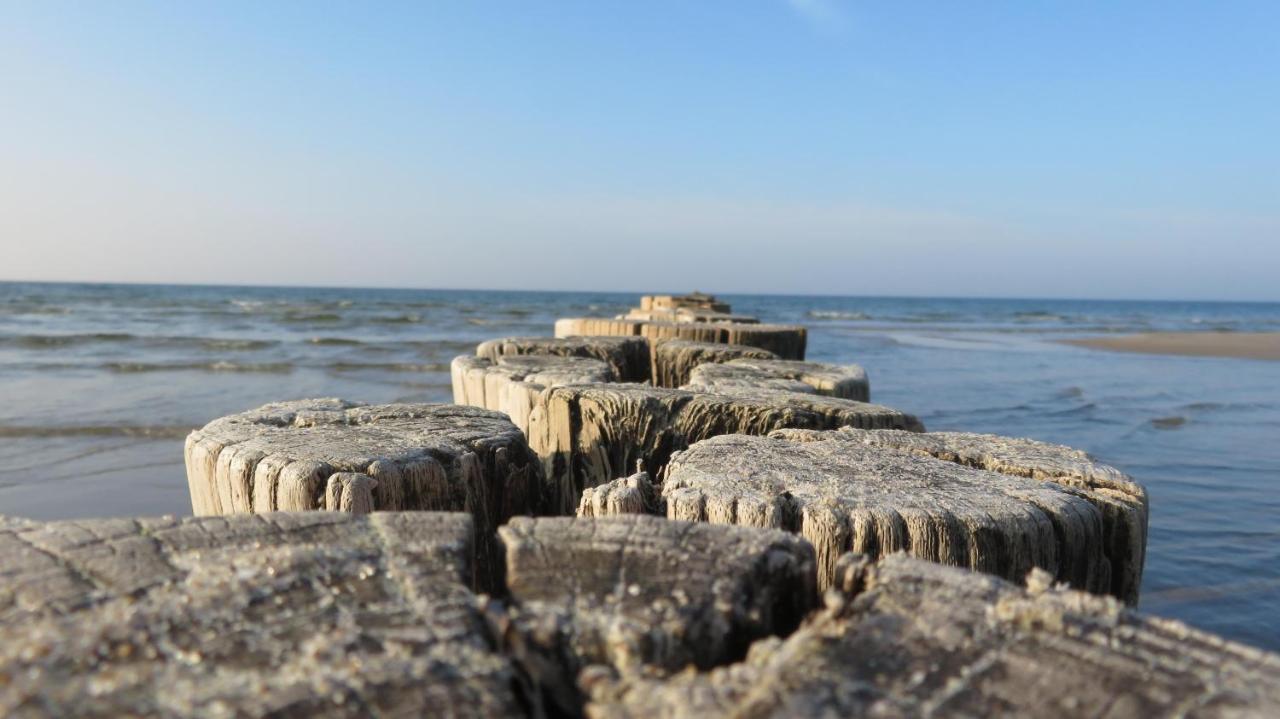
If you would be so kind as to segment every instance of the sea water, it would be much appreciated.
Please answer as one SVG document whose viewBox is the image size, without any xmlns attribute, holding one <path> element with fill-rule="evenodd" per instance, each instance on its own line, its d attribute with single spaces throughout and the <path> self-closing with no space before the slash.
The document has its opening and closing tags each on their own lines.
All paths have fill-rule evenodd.
<svg viewBox="0 0 1280 719">
<path fill-rule="evenodd" d="M 1152 515 L 1141 609 L 1264 647 L 1280 650 L 1280 362 L 1115 353 L 1063 345 L 1065 338 L 1157 330 L 1280 331 L 1278 304 L 833 297 L 725 296 L 735 312 L 809 327 L 809 359 L 862 365 L 871 377 L 872 400 L 917 414 L 930 430 L 963 430 L 1029 437 L 1079 447 L 1131 474 L 1149 489 Z M 278 400 L 330 396 L 370 402 L 449 402 L 448 361 L 485 339 L 504 336 L 549 336 L 558 316 L 613 316 L 638 303 L 635 294 L 0 283 L 0 513 L 42 519 L 190 513 L 182 456 L 183 436 L 211 419 Z"/>
</svg>

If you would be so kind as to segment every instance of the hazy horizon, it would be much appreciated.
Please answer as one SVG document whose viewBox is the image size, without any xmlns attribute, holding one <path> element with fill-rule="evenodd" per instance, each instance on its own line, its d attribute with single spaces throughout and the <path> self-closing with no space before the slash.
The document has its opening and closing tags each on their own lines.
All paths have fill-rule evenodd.
<svg viewBox="0 0 1280 719">
<path fill-rule="evenodd" d="M 159 287 L 273 290 L 344 290 L 404 292 L 549 293 L 578 294 L 657 295 L 703 292 L 718 296 L 798 298 L 920 300 L 1024 301 L 1126 303 L 1180 303 L 1280 305 L 1280 300 L 1247 300 L 1204 298 L 1192 299 L 1165 297 L 1132 298 L 1078 296 L 952 295 L 874 294 L 816 292 L 772 292 L 717 290 L 705 287 L 677 288 L 642 288 L 604 289 L 600 288 L 570 289 L 526 287 L 433 287 L 345 285 L 289 284 L 245 284 L 211 283 L 34 280 L 0 278 L 0 284 L 13 284 L 130 287 Z"/>
<path fill-rule="evenodd" d="M 6 79 L 6 111 L 0 114 L 0 276 L 16 281 L 651 292 L 701 290 L 731 294 L 1273 302 L 1280 300 L 1280 141 L 1278 6 L 1272 3 L 1033 7 L 1018 3 L 919 7 L 828 0 L 762 0 L 756 3 L 528 4 L 310 5 L 17 2 L 0 8 L 0 71 Z"/>
</svg>

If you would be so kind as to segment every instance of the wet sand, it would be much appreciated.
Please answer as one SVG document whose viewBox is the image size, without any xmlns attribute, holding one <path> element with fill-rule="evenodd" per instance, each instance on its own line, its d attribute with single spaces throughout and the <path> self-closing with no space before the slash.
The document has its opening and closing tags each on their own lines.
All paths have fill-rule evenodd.
<svg viewBox="0 0 1280 719">
<path fill-rule="evenodd" d="M 1154 332 L 1129 335 L 1063 340 L 1066 344 L 1116 351 L 1154 354 L 1280 360 L 1280 333 L 1274 332 L 1247 333 L 1243 332 Z"/>
</svg>

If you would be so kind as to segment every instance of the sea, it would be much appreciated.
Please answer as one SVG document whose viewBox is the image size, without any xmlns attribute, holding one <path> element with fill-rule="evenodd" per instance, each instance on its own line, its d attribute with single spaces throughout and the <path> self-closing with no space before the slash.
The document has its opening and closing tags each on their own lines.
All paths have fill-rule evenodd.
<svg viewBox="0 0 1280 719">
<path fill-rule="evenodd" d="M 1159 330 L 1280 331 L 1280 304 L 1242 303 L 725 295 L 736 313 L 809 326 L 809 359 L 863 365 L 871 380 L 872 400 L 914 413 L 932 430 L 960 430 L 1028 437 L 1079 447 L 1127 472 L 1148 488 L 1151 504 L 1150 535 L 1140 608 L 1261 647 L 1280 651 L 1280 362 L 1117 353 L 1061 344 L 1067 338 Z M 450 402 L 449 361 L 485 339 L 507 336 L 550 336 L 555 318 L 571 316 L 612 316 L 638 304 L 637 294 L 611 293 L 0 283 L 0 514 L 42 519 L 190 514 L 181 447 L 186 433 L 214 418 L 287 398 L 337 397 L 372 402 Z"/>
</svg>

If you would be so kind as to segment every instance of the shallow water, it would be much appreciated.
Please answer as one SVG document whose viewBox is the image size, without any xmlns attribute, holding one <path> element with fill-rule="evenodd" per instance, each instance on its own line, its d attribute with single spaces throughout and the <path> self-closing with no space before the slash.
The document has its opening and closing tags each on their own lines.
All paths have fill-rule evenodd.
<svg viewBox="0 0 1280 719">
<path fill-rule="evenodd" d="M 1280 362 L 1152 356 L 1098 351 L 1057 344 L 1057 339 L 1103 333 L 1169 330 L 1280 331 L 1280 304 L 727 296 L 735 312 L 810 326 L 810 359 L 861 363 L 871 376 L 873 400 L 914 412 L 933 430 L 955 429 L 1026 436 L 1084 448 L 1147 485 L 1152 503 L 1151 530 L 1141 608 L 1251 643 L 1280 651 Z M 448 362 L 486 338 L 514 335 L 549 335 L 556 317 L 616 314 L 637 303 L 633 294 L 15 284 L 0 285 L 0 513 L 44 519 L 190 512 L 180 447 L 187 432 L 215 417 L 283 399 L 333 395 L 370 402 L 450 400 Z"/>
</svg>

